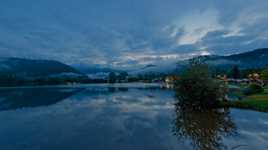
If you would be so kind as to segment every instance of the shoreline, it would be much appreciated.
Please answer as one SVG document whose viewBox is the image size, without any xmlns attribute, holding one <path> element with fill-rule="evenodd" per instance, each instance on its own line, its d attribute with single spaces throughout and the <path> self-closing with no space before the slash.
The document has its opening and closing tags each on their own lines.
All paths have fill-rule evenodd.
<svg viewBox="0 0 268 150">
<path fill-rule="evenodd" d="M 95 87 L 103 87 L 103 86 L 107 87 L 124 88 L 128 87 L 130 88 L 135 87 L 139 88 L 140 87 L 157 87 L 161 88 L 162 86 L 162 84 L 160 83 L 148 83 L 138 82 L 135 82 L 131 83 L 117 83 L 113 84 L 109 83 L 100 83 L 78 84 L 74 84 L 68 85 L 68 84 L 50 85 L 33 85 L 15 86 L 0 86 L 0 89 L 13 89 L 36 88 L 78 88 Z"/>
</svg>

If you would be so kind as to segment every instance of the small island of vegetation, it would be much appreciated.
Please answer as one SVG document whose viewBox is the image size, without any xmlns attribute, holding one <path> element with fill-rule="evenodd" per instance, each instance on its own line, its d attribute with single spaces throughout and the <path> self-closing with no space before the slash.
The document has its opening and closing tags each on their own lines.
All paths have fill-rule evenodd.
<svg viewBox="0 0 268 150">
<path fill-rule="evenodd" d="M 237 66 L 234 66 L 229 73 L 232 78 L 228 78 L 227 75 L 219 75 L 215 74 L 211 68 L 205 63 L 198 59 L 192 61 L 188 67 L 179 76 L 175 82 L 175 90 L 177 94 L 178 100 L 178 105 L 183 108 L 187 107 L 195 110 L 217 108 L 232 108 L 251 109 L 259 111 L 268 112 L 268 87 L 266 84 L 268 80 L 268 66 L 262 71 L 257 72 L 252 72 L 248 75 L 246 79 L 241 78 L 241 72 Z M 229 96 L 230 93 L 235 94 L 235 99 L 233 96 Z"/>
</svg>

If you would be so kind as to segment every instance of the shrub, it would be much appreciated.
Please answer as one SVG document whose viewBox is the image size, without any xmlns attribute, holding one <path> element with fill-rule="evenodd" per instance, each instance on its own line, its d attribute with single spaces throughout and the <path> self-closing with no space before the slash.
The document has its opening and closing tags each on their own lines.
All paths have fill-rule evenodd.
<svg viewBox="0 0 268 150">
<path fill-rule="evenodd" d="M 117 76 L 116 75 L 114 72 L 110 72 L 112 73 L 109 73 L 109 77 L 108 82 L 111 83 L 115 83 L 116 81 Z"/>
<path fill-rule="evenodd" d="M 261 78 L 266 81 L 268 81 L 268 65 L 261 73 Z"/>
<path fill-rule="evenodd" d="M 251 84 L 246 88 L 243 90 L 243 92 L 245 95 L 249 95 L 261 93 L 264 91 L 263 87 L 261 85 L 254 83 Z"/>
<path fill-rule="evenodd" d="M 181 74 L 180 79 L 176 82 L 175 87 L 178 99 L 178 104 L 183 107 L 191 107 L 195 109 L 200 109 L 209 108 L 217 106 L 219 102 L 225 100 L 226 92 L 227 94 L 227 89 L 225 84 L 213 78 L 212 77 L 209 70 L 208 66 L 206 64 L 198 63 L 196 64 L 191 64 L 188 69 L 187 69 Z"/>
</svg>

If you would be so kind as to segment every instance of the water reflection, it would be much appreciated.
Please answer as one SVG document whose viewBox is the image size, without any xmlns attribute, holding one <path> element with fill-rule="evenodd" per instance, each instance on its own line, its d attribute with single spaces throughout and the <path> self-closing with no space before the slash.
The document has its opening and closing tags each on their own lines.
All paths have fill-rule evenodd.
<svg viewBox="0 0 268 150">
<path fill-rule="evenodd" d="M 0 110 L 11 110 L 9 111 L 0 111 L 0 144 L 1 150 L 27 150 L 31 149 L 38 150 L 56 150 L 60 149 L 69 150 L 81 150 L 85 149 L 102 150 L 175 150 L 179 149 L 186 150 L 198 149 L 202 150 L 219 149 L 237 150 L 266 149 L 268 136 L 268 114 L 264 113 L 234 109 L 228 110 L 212 110 L 204 112 L 199 112 L 188 110 L 183 110 L 178 107 L 173 105 L 176 101 L 173 91 L 153 88 L 116 86 L 97 86 L 91 85 L 85 89 L 69 88 L 57 88 L 13 89 L 0 90 Z M 18 109 L 23 107 L 29 107 L 26 109 Z"/>
<path fill-rule="evenodd" d="M 188 109 L 183 109 L 176 105 L 176 116 L 174 130 L 174 134 L 178 136 L 182 140 L 188 139 L 193 147 L 193 149 L 200 150 L 207 150 L 224 149 L 228 148 L 223 144 L 222 139 L 227 136 L 232 135 L 236 133 L 236 127 L 231 118 L 229 114 L 230 114 L 228 109 L 222 110 L 213 110 L 199 111 L 195 111 Z"/>
<path fill-rule="evenodd" d="M 10 110 L 29 107 L 33 107 L 46 106 L 54 104 L 71 96 L 83 90 L 83 88 L 21 88 L 19 89 L 1 89 L 0 92 L 0 111 L 6 110 Z"/>
</svg>

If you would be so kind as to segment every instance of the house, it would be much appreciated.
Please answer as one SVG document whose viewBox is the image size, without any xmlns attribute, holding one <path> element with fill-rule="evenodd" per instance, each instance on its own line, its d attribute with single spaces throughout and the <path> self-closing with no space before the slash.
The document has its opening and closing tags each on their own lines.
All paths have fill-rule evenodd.
<svg viewBox="0 0 268 150">
<path fill-rule="evenodd" d="M 171 75 L 173 76 L 169 76 L 165 77 L 164 82 L 164 87 L 169 88 L 174 88 L 175 83 L 178 79 L 179 81 L 179 77 L 175 75 Z"/>
</svg>

